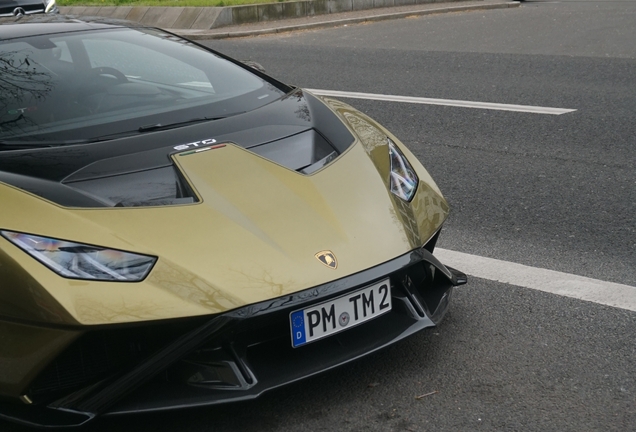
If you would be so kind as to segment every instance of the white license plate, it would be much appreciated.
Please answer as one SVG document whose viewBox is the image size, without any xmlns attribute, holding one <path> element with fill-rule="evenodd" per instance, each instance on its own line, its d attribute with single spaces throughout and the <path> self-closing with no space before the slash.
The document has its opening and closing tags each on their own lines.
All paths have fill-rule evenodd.
<svg viewBox="0 0 636 432">
<path fill-rule="evenodd" d="M 292 342 L 294 348 L 334 334 L 370 320 L 390 311 L 392 307 L 391 298 L 390 281 L 387 279 L 375 284 L 340 297 L 306 309 L 295 311 L 290 314 L 290 319 Z"/>
</svg>

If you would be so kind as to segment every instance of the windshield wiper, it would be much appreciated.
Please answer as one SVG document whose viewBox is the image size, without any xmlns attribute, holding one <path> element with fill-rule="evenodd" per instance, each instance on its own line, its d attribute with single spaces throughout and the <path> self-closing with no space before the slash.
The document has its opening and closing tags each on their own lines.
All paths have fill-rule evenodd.
<svg viewBox="0 0 636 432">
<path fill-rule="evenodd" d="M 215 117 L 206 117 L 194 118 L 186 121 L 164 124 L 160 123 L 140 126 L 138 129 L 138 132 L 144 132 L 164 130 L 176 128 L 183 126 L 202 122 L 218 120 L 241 114 L 246 111 L 237 112 Z"/>
</svg>

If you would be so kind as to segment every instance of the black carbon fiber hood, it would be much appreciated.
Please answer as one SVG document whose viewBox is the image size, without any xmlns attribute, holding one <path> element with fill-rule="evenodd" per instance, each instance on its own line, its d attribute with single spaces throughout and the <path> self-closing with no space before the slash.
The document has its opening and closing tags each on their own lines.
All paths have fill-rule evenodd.
<svg viewBox="0 0 636 432">
<path fill-rule="evenodd" d="M 196 198 L 172 162 L 170 155 L 182 151 L 216 143 L 231 142 L 291 169 L 308 174 L 324 166 L 354 143 L 354 137 L 338 117 L 317 98 L 300 90 L 296 90 L 281 99 L 255 110 L 226 118 L 160 131 L 137 132 L 130 136 L 91 143 L 23 149 L 0 148 L 0 181 L 17 187 L 63 206 L 76 207 L 148 206 L 181 204 L 195 202 Z"/>
</svg>

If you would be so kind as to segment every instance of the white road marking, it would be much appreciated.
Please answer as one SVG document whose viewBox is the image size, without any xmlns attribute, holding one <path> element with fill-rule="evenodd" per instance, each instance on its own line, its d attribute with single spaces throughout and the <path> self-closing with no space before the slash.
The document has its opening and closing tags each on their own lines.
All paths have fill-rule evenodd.
<svg viewBox="0 0 636 432">
<path fill-rule="evenodd" d="M 554 108 L 523 105 L 517 105 L 493 103 L 455 100 L 402 96 L 364 93 L 313 89 L 306 89 L 312 93 L 323 96 L 373 100 L 408 103 L 450 106 L 459 107 L 520 112 L 555 115 L 560 115 L 576 111 L 576 109 Z"/>
<path fill-rule="evenodd" d="M 598 280 L 580 276 L 513 263 L 439 248 L 436 248 L 434 254 L 441 262 L 472 276 L 551 293 L 564 296 L 611 306 L 636 312 L 636 287 Z"/>
<path fill-rule="evenodd" d="M 636 287 L 615 283 L 544 269 L 444 249 L 436 248 L 434 253 L 442 262 L 458 269 L 472 276 L 537 290 L 628 310 L 636 311 Z M 374 100 L 409 103 L 438 105 L 533 113 L 559 115 L 576 111 L 576 109 L 569 109 L 466 101 L 399 96 L 313 89 L 306 89 L 314 94 L 324 96 Z"/>
</svg>

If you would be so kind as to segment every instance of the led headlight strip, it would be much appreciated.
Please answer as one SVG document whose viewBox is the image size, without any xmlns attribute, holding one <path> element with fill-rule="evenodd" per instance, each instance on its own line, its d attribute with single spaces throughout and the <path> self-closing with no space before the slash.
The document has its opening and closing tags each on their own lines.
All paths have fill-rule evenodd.
<svg viewBox="0 0 636 432">
<path fill-rule="evenodd" d="M 0 235 L 61 276 L 76 279 L 103 281 L 137 282 L 142 280 L 147 276 L 158 258 L 154 257 L 116 250 L 39 236 L 3 230 Z"/>
<path fill-rule="evenodd" d="M 419 180 L 414 170 L 406 158 L 399 149 L 398 147 L 391 139 L 387 138 L 390 158 L 390 189 L 393 194 L 408 202 L 412 199 L 415 194 Z"/>
</svg>

